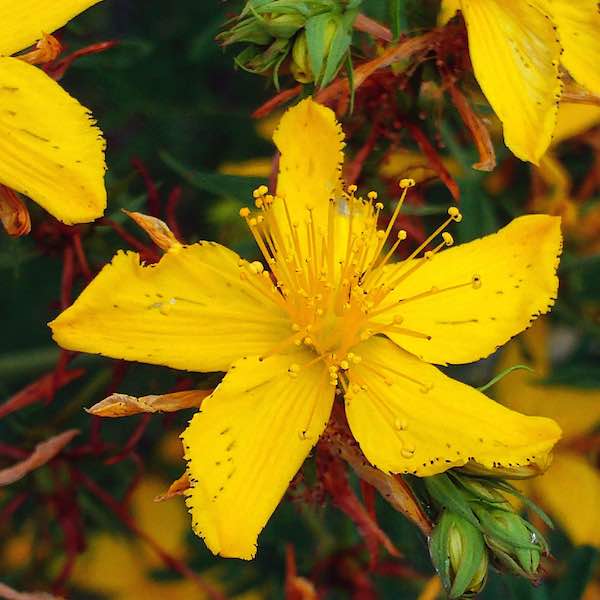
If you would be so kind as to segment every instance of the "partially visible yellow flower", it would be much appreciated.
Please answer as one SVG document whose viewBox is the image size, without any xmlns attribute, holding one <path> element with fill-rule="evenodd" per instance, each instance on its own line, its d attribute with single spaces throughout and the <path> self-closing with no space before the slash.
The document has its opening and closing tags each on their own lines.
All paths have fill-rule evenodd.
<svg viewBox="0 0 600 600">
<path fill-rule="evenodd" d="M 268 178 L 271 174 L 273 162 L 272 158 L 255 158 L 242 161 L 223 163 L 219 168 L 219 172 L 229 175 L 259 177 Z"/>
<path fill-rule="evenodd" d="M 588 390 L 565 386 L 545 386 L 539 382 L 549 375 L 551 367 L 548 354 L 549 342 L 548 322 L 540 320 L 520 338 L 507 346 L 502 355 L 499 370 L 517 364 L 528 364 L 536 370 L 533 374 L 523 370 L 512 372 L 497 384 L 497 398 L 510 408 L 528 414 L 543 415 L 557 421 L 563 430 L 563 439 L 556 449 L 553 462 L 549 470 L 543 475 L 523 483 L 536 501 L 550 513 L 567 533 L 575 544 L 589 544 L 600 548 L 600 474 L 589 459 L 569 448 L 570 442 L 593 431 L 600 423 L 600 390 Z"/>
<path fill-rule="evenodd" d="M 581 252 L 593 252 L 598 244 L 598 234 L 600 230 L 600 206 L 584 207 L 572 196 L 572 182 L 570 174 L 557 156 L 556 147 L 562 142 L 584 133 L 600 123 L 600 106 L 562 103 L 559 108 L 557 126 L 550 150 L 543 156 L 536 171 L 546 185 L 546 191 L 533 197 L 531 206 L 534 211 L 561 216 L 566 235 L 574 240 Z"/>
<path fill-rule="evenodd" d="M 438 176 L 437 172 L 431 167 L 428 159 L 421 153 L 416 151 L 401 149 L 396 149 L 391 152 L 385 157 L 380 166 L 379 173 L 383 178 L 388 179 L 409 178 L 413 179 L 418 183 L 434 178 Z M 454 177 L 460 174 L 460 166 L 453 158 L 443 158 L 443 164 Z"/>
<path fill-rule="evenodd" d="M 112 600 L 202 600 L 209 597 L 196 583 L 182 578 L 162 580 L 153 577 L 153 571 L 164 567 L 163 560 L 140 539 L 117 534 L 100 533 L 89 538 L 87 550 L 77 559 L 76 568 L 72 577 L 73 584 L 89 592 L 108 595 Z M 135 522 L 143 532 L 158 543 L 166 552 L 180 560 L 185 557 L 184 539 L 188 529 L 186 512 L 182 505 L 173 501 L 158 503 L 152 499 L 164 491 L 165 485 L 155 478 L 148 477 L 143 479 L 136 489 L 131 500 L 131 513 Z M 210 586 L 222 589 L 217 571 L 202 575 Z M 258 600 L 263 596 L 255 592 L 236 597 L 237 600 Z"/>
<path fill-rule="evenodd" d="M 561 94 L 559 75 L 559 62 L 568 70 L 573 78 L 593 93 L 600 94 L 600 15 L 596 0 L 534 0 L 527 2 L 499 0 L 443 0 L 440 18 L 443 23 L 461 9 L 468 32 L 470 55 L 476 77 L 491 106 L 503 123 L 505 143 L 517 157 L 537 164 L 550 144 L 555 126 L 558 102 Z"/>
<path fill-rule="evenodd" d="M 256 212 L 241 210 L 271 272 L 259 261 L 249 263 L 227 248 L 210 242 L 173 246 L 156 265 L 144 266 L 136 253 L 118 253 L 68 310 L 51 323 L 55 340 L 66 348 L 197 371 L 227 371 L 223 381 L 203 403 L 183 435 L 191 487 L 187 500 L 194 528 L 212 551 L 228 557 L 253 558 L 258 535 L 327 424 L 335 397 L 344 398 L 347 420 L 367 459 L 382 471 L 429 476 L 474 461 L 490 468 L 535 463 L 544 469 L 561 430 L 549 419 L 522 416 L 499 405 L 476 390 L 444 375 L 434 364 L 465 363 L 487 356 L 551 307 L 557 291 L 556 269 L 561 246 L 560 219 L 541 215 L 519 217 L 497 233 L 456 248 L 446 227 L 462 218 L 456 206 L 448 209 L 448 217 L 406 260 L 393 264 L 391 259 L 407 233 L 401 230 L 391 235 L 411 180 L 401 180 L 402 195 L 387 226 L 381 229 L 377 220 L 383 207 L 374 191 L 359 199 L 354 185 L 344 191 L 340 177 L 344 136 L 332 111 L 307 98 L 285 113 L 273 138 L 281 154 L 276 197 L 262 185 L 255 193 Z"/>
<path fill-rule="evenodd" d="M 99 0 L 65 0 L 46 2 L 35 0 L 0 0 L 0 184 L 28 196 L 57 218 L 68 224 L 90 221 L 102 215 L 106 205 L 106 194 L 104 186 L 104 141 L 89 112 L 40 69 L 22 60 L 23 56 L 10 56 L 35 43 Z"/>
</svg>

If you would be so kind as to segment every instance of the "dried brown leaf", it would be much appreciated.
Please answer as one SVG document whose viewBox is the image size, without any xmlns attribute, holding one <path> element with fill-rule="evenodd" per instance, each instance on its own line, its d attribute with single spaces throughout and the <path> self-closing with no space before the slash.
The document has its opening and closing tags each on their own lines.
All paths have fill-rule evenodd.
<svg viewBox="0 0 600 600">
<path fill-rule="evenodd" d="M 21 479 L 30 472 L 47 463 L 55 457 L 80 431 L 72 429 L 55 436 L 37 445 L 32 454 L 25 459 L 6 469 L 0 470 L 0 485 L 9 485 Z"/>
<path fill-rule="evenodd" d="M 154 502 L 161 502 L 172 498 L 179 495 L 184 495 L 185 493 L 191 486 L 188 473 L 186 472 L 172 483 L 164 494 L 159 495 L 154 498 Z"/>
<path fill-rule="evenodd" d="M 482 171 L 492 171 L 496 165 L 496 160 L 494 148 L 487 128 L 480 117 L 475 113 L 465 97 L 449 76 L 446 79 L 452 100 L 460 115 L 463 122 L 468 129 L 475 144 L 480 158 L 478 162 L 472 165 L 474 169 Z"/>
<path fill-rule="evenodd" d="M 162 395 L 152 395 L 137 397 L 117 393 L 113 394 L 86 410 L 90 414 L 102 417 L 121 417 L 144 413 L 171 412 L 189 408 L 199 408 L 204 398 L 211 394 L 212 390 L 189 390 Z"/>
<path fill-rule="evenodd" d="M 0 582 L 0 598 L 6 600 L 61 600 L 63 598 L 43 592 L 19 592 Z"/>
<path fill-rule="evenodd" d="M 322 439 L 322 443 L 327 444 L 332 452 L 346 461 L 352 468 L 358 477 L 377 489 L 386 501 L 410 520 L 426 535 L 431 534 L 432 524 L 424 512 L 409 486 L 404 481 L 400 475 L 387 474 L 372 466 L 367 460 L 349 431 L 344 414 L 334 409 L 329 425 Z"/>
</svg>

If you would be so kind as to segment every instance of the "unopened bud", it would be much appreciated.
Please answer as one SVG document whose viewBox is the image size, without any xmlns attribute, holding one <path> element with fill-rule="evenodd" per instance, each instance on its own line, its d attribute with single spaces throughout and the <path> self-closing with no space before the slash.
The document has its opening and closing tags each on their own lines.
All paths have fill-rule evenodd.
<svg viewBox="0 0 600 600">
<path fill-rule="evenodd" d="M 548 553 L 548 546 L 543 537 L 526 521 L 512 510 L 490 509 L 483 505 L 473 508 L 480 522 L 486 543 L 497 562 L 511 572 L 518 575 L 534 580 L 539 577 L 540 556 Z"/>
<path fill-rule="evenodd" d="M 483 537 L 479 530 L 465 519 L 456 514 L 445 510 L 433 530 L 429 542 L 430 553 L 435 567 L 438 572 L 449 597 L 453 599 L 477 594 L 483 587 L 486 581 L 488 565 L 488 556 Z"/>
<path fill-rule="evenodd" d="M 550 456 L 548 460 L 542 463 L 531 463 L 526 465 L 510 467 L 500 466 L 489 468 L 477 462 L 470 461 L 459 469 L 463 472 L 470 475 L 506 479 L 525 479 L 538 476 L 544 473 L 546 469 L 550 466 L 551 460 Z"/>
<path fill-rule="evenodd" d="M 292 49 L 292 61 L 290 67 L 292 73 L 297 82 L 304 83 L 310 83 L 315 79 L 310 65 L 310 59 L 308 51 L 307 37 L 304 31 L 297 36 Z"/>
</svg>

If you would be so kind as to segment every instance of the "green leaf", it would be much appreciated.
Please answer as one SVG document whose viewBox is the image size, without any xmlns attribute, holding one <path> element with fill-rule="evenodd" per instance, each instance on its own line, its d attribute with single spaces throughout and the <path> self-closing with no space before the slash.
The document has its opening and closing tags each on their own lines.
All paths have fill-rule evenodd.
<svg viewBox="0 0 600 600">
<path fill-rule="evenodd" d="M 407 25 L 405 11 L 404 0 L 388 0 L 389 16 L 391 28 L 394 40 L 398 39 L 401 33 L 407 29 Z"/>
<path fill-rule="evenodd" d="M 186 180 L 191 185 L 201 190 L 221 196 L 228 196 L 238 199 L 242 202 L 250 201 L 252 197 L 252 191 L 260 185 L 266 183 L 264 179 L 256 177 L 238 176 L 195 171 L 184 165 L 165 151 L 159 153 L 163 161 L 167 166 Z"/>
<path fill-rule="evenodd" d="M 322 78 L 320 81 L 320 87 L 326 86 L 335 76 L 340 67 L 344 57 L 350 46 L 353 37 L 339 24 L 332 39 Z"/>
<path fill-rule="evenodd" d="M 322 70 L 325 57 L 326 47 L 326 37 L 328 24 L 331 20 L 331 15 L 325 13 L 310 18 L 305 25 L 307 45 L 311 69 L 316 81 L 318 81 Z"/>
</svg>

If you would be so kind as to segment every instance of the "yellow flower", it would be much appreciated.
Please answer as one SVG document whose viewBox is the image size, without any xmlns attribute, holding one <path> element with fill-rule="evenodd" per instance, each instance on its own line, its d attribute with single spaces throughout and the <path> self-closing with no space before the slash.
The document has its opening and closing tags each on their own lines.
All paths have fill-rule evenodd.
<svg viewBox="0 0 600 600">
<path fill-rule="evenodd" d="M 449 378 L 431 364 L 466 363 L 487 356 L 551 307 L 558 285 L 555 273 L 561 242 L 559 219 L 542 215 L 520 217 L 495 234 L 455 248 L 446 227 L 461 218 L 457 207 L 450 207 L 448 218 L 404 261 L 390 265 L 392 254 L 407 235 L 401 230 L 392 245 L 387 243 L 411 180 L 402 180 L 403 193 L 386 228 L 379 229 L 376 222 L 382 207 L 372 191 L 365 200 L 355 197 L 355 185 L 343 191 L 341 181 L 343 134 L 332 111 L 308 99 L 286 112 L 273 138 L 281 154 L 276 197 L 263 186 L 255 192 L 257 212 L 241 209 L 272 273 L 260 261 L 249 263 L 217 243 L 201 242 L 189 246 L 173 245 L 158 264 L 145 267 L 136 253 L 118 253 L 68 310 L 51 323 L 55 339 L 62 347 L 196 371 L 228 371 L 220 385 L 204 403 L 183 435 L 192 487 L 187 498 L 195 529 L 215 554 L 248 559 L 254 556 L 258 535 L 327 424 L 336 393 L 344 396 L 348 423 L 368 460 L 383 471 L 429 476 L 473 460 L 488 467 L 537 463 L 544 467 L 561 432 L 553 421 L 513 413 L 470 387 Z"/>
<path fill-rule="evenodd" d="M 211 596 L 203 592 L 197 583 L 182 578 L 161 580 L 152 575 L 154 570 L 166 568 L 163 560 L 139 537 L 127 537 L 123 535 L 102 533 L 90 537 L 87 548 L 77 560 L 71 582 L 86 591 L 109 597 L 114 600 L 162 600 L 166 598 L 170 600 L 202 600 Z M 144 535 L 156 542 L 166 553 L 182 561 L 185 555 L 184 543 L 187 523 L 185 511 L 182 506 L 172 502 L 154 503 L 151 499 L 164 491 L 166 485 L 153 477 L 145 477 L 137 487 L 131 499 L 131 510 L 134 521 Z M 223 586 L 218 581 L 220 573 L 214 570 L 210 574 L 202 575 L 208 585 L 219 591 Z M 263 596 L 256 591 L 235 597 L 239 600 L 260 600 Z"/>
<path fill-rule="evenodd" d="M 600 548 L 600 515 L 598 508 L 600 501 L 600 473 L 586 457 L 570 448 L 570 443 L 584 435 L 591 433 L 600 422 L 600 391 L 580 389 L 566 386 L 549 386 L 539 383 L 551 373 L 548 352 L 549 338 L 548 323 L 540 319 L 521 339 L 508 345 L 503 353 L 499 366 L 501 370 L 512 365 L 529 363 L 536 372 L 516 371 L 505 377 L 496 386 L 498 399 L 512 409 L 529 414 L 543 415 L 556 420 L 562 428 L 564 439 L 557 447 L 551 468 L 543 476 L 526 481 L 527 491 L 544 507 L 569 535 L 575 544 L 589 544 Z"/>
<path fill-rule="evenodd" d="M 502 0 L 442 0 L 441 22 L 445 22 L 459 10 L 463 13 L 468 33 L 470 55 L 476 77 L 491 106 L 503 123 L 505 143 L 517 157 L 537 164 L 551 142 L 561 90 L 559 75 L 559 61 L 566 68 L 574 79 L 594 93 L 600 94 L 600 16 L 596 0 L 533 0 L 529 2 L 518 2 Z"/>
<path fill-rule="evenodd" d="M 55 217 L 68 224 L 90 221 L 102 215 L 106 205 L 106 194 L 103 181 L 105 168 L 104 155 L 104 142 L 101 132 L 94 124 L 89 112 L 40 69 L 22 60 L 23 56 L 10 56 L 33 44 L 100 0 L 63 0 L 53 2 L 0 0 L 0 184 L 30 197 Z"/>
</svg>

